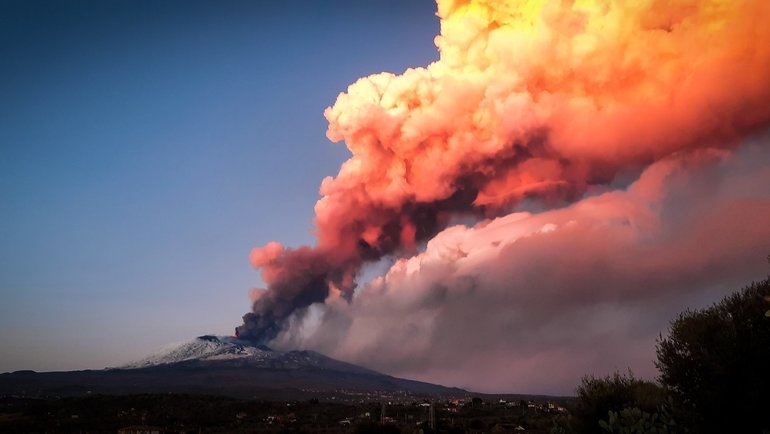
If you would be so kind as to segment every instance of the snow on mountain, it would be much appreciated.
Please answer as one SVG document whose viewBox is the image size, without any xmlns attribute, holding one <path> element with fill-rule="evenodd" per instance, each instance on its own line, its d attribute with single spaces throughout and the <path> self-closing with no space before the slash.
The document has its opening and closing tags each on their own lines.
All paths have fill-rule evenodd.
<svg viewBox="0 0 770 434">
<path fill-rule="evenodd" d="M 312 351 L 276 351 L 264 346 L 230 337 L 206 335 L 170 347 L 159 353 L 121 367 L 93 370 L 37 373 L 33 371 L 0 374 L 0 395 L 21 395 L 65 396 L 86 393 L 118 394 L 129 393 L 196 393 L 270 399 L 302 399 L 322 393 L 346 393 L 351 390 L 372 392 L 395 391 L 429 395 L 467 393 L 459 389 L 451 389 L 436 385 L 394 377 L 331 358 Z"/>
<path fill-rule="evenodd" d="M 230 336 L 222 336 L 204 335 L 189 341 L 171 346 L 159 353 L 121 367 L 118 369 L 137 369 L 176 364 L 180 363 L 210 366 L 214 364 L 234 366 L 248 366 L 256 368 L 289 369 L 312 368 L 345 372 L 353 372 L 361 374 L 379 374 L 365 368 L 336 360 L 312 351 L 278 351 Z"/>
<path fill-rule="evenodd" d="M 194 360 L 199 361 L 208 361 L 242 359 L 247 359 L 254 362 L 261 362 L 275 357 L 280 354 L 263 345 L 255 345 L 249 342 L 237 340 L 235 337 L 206 335 L 183 343 L 172 345 L 165 350 L 135 362 L 129 363 L 121 368 L 126 369 L 135 369 Z"/>
</svg>

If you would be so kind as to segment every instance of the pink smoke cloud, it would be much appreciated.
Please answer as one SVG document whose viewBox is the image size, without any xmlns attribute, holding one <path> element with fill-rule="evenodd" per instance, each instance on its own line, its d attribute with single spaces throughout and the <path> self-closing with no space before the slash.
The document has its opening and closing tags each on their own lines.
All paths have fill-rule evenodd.
<svg viewBox="0 0 770 434">
<path fill-rule="evenodd" d="M 581 376 L 590 372 L 601 375 L 630 368 L 643 377 L 654 378 L 654 342 L 673 317 L 686 307 L 700 306 L 767 273 L 766 257 L 770 240 L 770 190 L 762 187 L 770 184 L 770 138 L 766 137 L 734 154 L 707 152 L 664 160 L 649 167 L 629 188 L 586 198 L 566 208 L 538 213 L 515 213 L 470 227 L 453 225 L 432 239 L 423 253 L 396 261 L 384 277 L 376 278 L 348 302 L 334 295 L 306 310 L 311 313 L 297 321 L 276 340 L 277 345 L 307 347 L 393 374 L 495 392 L 571 393 Z"/>
</svg>

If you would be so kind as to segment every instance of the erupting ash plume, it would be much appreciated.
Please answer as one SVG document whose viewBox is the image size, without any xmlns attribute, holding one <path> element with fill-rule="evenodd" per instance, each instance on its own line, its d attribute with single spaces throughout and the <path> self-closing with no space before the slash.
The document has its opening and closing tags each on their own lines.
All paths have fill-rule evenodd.
<svg viewBox="0 0 770 434">
<path fill-rule="evenodd" d="M 733 0 L 551 1 L 438 0 L 441 33 L 435 40 L 441 58 L 425 68 L 410 69 L 399 75 L 384 73 L 363 78 L 350 86 L 324 114 L 330 123 L 327 134 L 332 141 L 344 141 L 352 155 L 336 176 L 323 179 L 316 208 L 317 245 L 290 249 L 274 242 L 253 251 L 250 260 L 269 287 L 256 293 L 253 308 L 236 331 L 240 338 L 264 342 L 275 338 L 297 310 L 326 300 L 331 292 L 350 300 L 361 265 L 387 255 L 404 256 L 416 254 L 416 245 L 438 234 L 455 215 L 491 218 L 512 212 L 523 199 L 535 199 L 550 207 L 576 201 L 595 186 L 611 183 L 619 172 L 637 170 L 676 154 L 704 148 L 732 148 L 746 136 L 767 126 L 770 119 L 770 48 L 770 2 Z"/>
</svg>

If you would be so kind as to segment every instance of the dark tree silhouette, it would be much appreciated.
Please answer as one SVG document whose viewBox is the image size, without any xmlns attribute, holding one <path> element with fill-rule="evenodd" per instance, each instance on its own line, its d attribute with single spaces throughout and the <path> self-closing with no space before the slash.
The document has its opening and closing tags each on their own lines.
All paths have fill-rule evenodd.
<svg viewBox="0 0 770 434">
<path fill-rule="evenodd" d="M 563 432 L 581 434 L 606 433 L 599 425 L 599 420 L 607 420 L 609 411 L 618 412 L 624 409 L 635 408 L 652 413 L 656 412 L 658 408 L 665 400 L 665 395 L 663 389 L 654 383 L 636 378 L 630 372 L 626 375 L 616 373 L 611 376 L 601 377 L 585 376 L 576 391 L 577 399 L 571 409 L 569 418 L 562 423 Z"/>
<path fill-rule="evenodd" d="M 726 297 L 721 301 L 706 309 L 694 311 L 686 311 L 672 321 L 669 335 L 658 340 L 656 365 L 661 372 L 660 381 L 676 399 L 679 408 L 683 410 L 686 424 L 690 426 L 692 432 L 702 433 L 731 432 L 761 433 L 770 427 L 770 321 L 766 314 L 770 292 L 770 277 Z"/>
</svg>

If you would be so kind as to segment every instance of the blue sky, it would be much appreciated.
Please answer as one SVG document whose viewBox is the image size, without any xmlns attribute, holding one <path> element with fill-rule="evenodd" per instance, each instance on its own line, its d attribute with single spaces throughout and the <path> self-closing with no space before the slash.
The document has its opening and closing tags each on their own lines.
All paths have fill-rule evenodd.
<svg viewBox="0 0 770 434">
<path fill-rule="evenodd" d="M 326 1 L 277 2 L 193 1 L 6 1 L 0 4 L 0 260 L 0 372 L 21 369 L 51 370 L 105 367 L 140 358 L 166 344 L 206 333 L 229 334 L 249 307 L 248 289 L 259 284 L 258 273 L 247 263 L 250 249 L 276 239 L 289 246 L 312 242 L 312 212 L 321 178 L 335 173 L 348 154 L 343 144 L 331 144 L 326 138 L 323 111 L 355 79 L 379 71 L 402 72 L 406 67 L 426 65 L 438 56 L 432 38 L 439 32 L 434 3 L 428 0 Z"/>
</svg>

